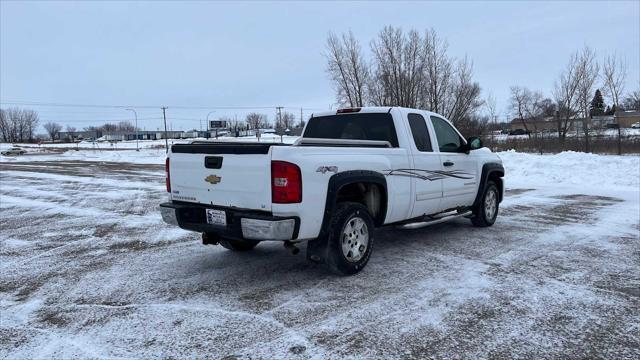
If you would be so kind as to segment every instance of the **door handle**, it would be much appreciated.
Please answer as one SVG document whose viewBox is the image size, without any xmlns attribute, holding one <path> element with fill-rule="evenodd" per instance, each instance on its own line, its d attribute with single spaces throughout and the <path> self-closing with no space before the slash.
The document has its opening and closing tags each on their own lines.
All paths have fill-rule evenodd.
<svg viewBox="0 0 640 360">
<path fill-rule="evenodd" d="M 449 167 L 454 165 L 454 163 L 450 161 L 446 161 L 442 164 L 446 167 Z"/>
</svg>

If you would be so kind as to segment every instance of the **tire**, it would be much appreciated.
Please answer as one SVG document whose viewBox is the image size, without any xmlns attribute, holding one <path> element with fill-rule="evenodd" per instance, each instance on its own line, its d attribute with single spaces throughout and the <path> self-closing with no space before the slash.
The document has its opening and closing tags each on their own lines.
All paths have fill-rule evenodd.
<svg viewBox="0 0 640 360">
<path fill-rule="evenodd" d="M 245 240 L 241 240 L 225 239 L 221 238 L 219 241 L 219 245 L 229 250 L 240 252 L 250 251 L 256 247 L 260 241 Z"/>
<path fill-rule="evenodd" d="M 474 216 L 470 219 L 474 226 L 481 227 L 485 227 L 492 226 L 495 222 L 498 214 L 499 206 L 499 192 L 496 184 L 492 181 L 488 181 L 483 190 L 483 193 L 477 206 L 473 211 Z"/>
<path fill-rule="evenodd" d="M 374 225 L 373 220 L 366 207 L 358 203 L 348 202 L 338 204 L 331 219 L 328 238 L 328 256 L 327 263 L 330 269 L 334 272 L 341 275 L 352 275 L 357 273 L 365 267 L 370 257 L 372 249 L 374 237 Z"/>
</svg>

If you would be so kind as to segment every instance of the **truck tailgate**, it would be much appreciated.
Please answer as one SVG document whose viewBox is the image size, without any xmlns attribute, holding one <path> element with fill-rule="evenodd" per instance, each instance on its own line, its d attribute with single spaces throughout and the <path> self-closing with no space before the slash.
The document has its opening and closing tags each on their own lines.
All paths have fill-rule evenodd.
<svg viewBox="0 0 640 360">
<path fill-rule="evenodd" d="M 171 195 L 173 200 L 184 201 L 221 206 L 270 211 L 271 207 L 271 155 L 269 148 L 275 144 L 235 143 L 198 143 L 173 145 L 170 157 L 170 171 Z"/>
</svg>

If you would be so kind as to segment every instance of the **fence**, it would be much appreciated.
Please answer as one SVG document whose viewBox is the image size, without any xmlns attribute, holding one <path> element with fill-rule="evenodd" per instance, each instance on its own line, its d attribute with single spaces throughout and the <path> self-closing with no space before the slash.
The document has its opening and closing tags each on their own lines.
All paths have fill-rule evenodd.
<svg viewBox="0 0 640 360">
<path fill-rule="evenodd" d="M 588 152 L 599 154 L 640 154 L 640 136 L 631 136 L 622 134 L 619 136 L 615 136 L 590 135 L 586 137 L 582 134 L 566 137 L 563 142 L 557 136 L 553 137 L 547 137 L 539 135 L 537 137 L 532 134 L 531 138 L 525 137 L 515 137 L 511 136 L 499 138 L 488 136 L 482 138 L 485 145 L 495 151 L 504 151 L 512 149 L 520 152 L 539 153 L 558 153 L 564 151 Z"/>
</svg>

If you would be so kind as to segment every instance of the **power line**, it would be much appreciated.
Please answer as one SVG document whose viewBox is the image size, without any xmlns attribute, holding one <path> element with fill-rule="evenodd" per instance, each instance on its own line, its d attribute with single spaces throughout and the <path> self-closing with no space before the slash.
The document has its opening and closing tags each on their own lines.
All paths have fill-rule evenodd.
<svg viewBox="0 0 640 360">
<path fill-rule="evenodd" d="M 129 108 L 152 109 L 162 108 L 161 106 L 145 105 L 118 105 L 96 104 L 83 104 L 61 103 L 53 103 L 30 101 L 0 101 L 0 104 L 7 105 L 35 106 L 54 107 L 67 107 L 90 108 L 100 108 L 123 109 Z M 185 106 L 177 105 L 170 108 L 175 109 L 200 110 L 212 109 L 225 110 L 255 110 L 259 109 L 264 110 L 272 109 L 278 106 Z M 298 109 L 298 107 L 290 106 L 279 107 L 285 109 Z M 323 110 L 318 108 L 303 108 L 307 110 Z"/>
<path fill-rule="evenodd" d="M 89 123 L 102 122 L 115 122 L 128 121 L 132 121 L 135 119 L 99 119 L 95 120 L 91 119 L 72 119 L 68 120 L 58 120 L 67 123 Z M 138 118 L 139 121 L 144 120 L 144 121 L 149 120 L 159 120 L 163 119 L 159 117 L 154 117 L 152 118 Z"/>
</svg>

